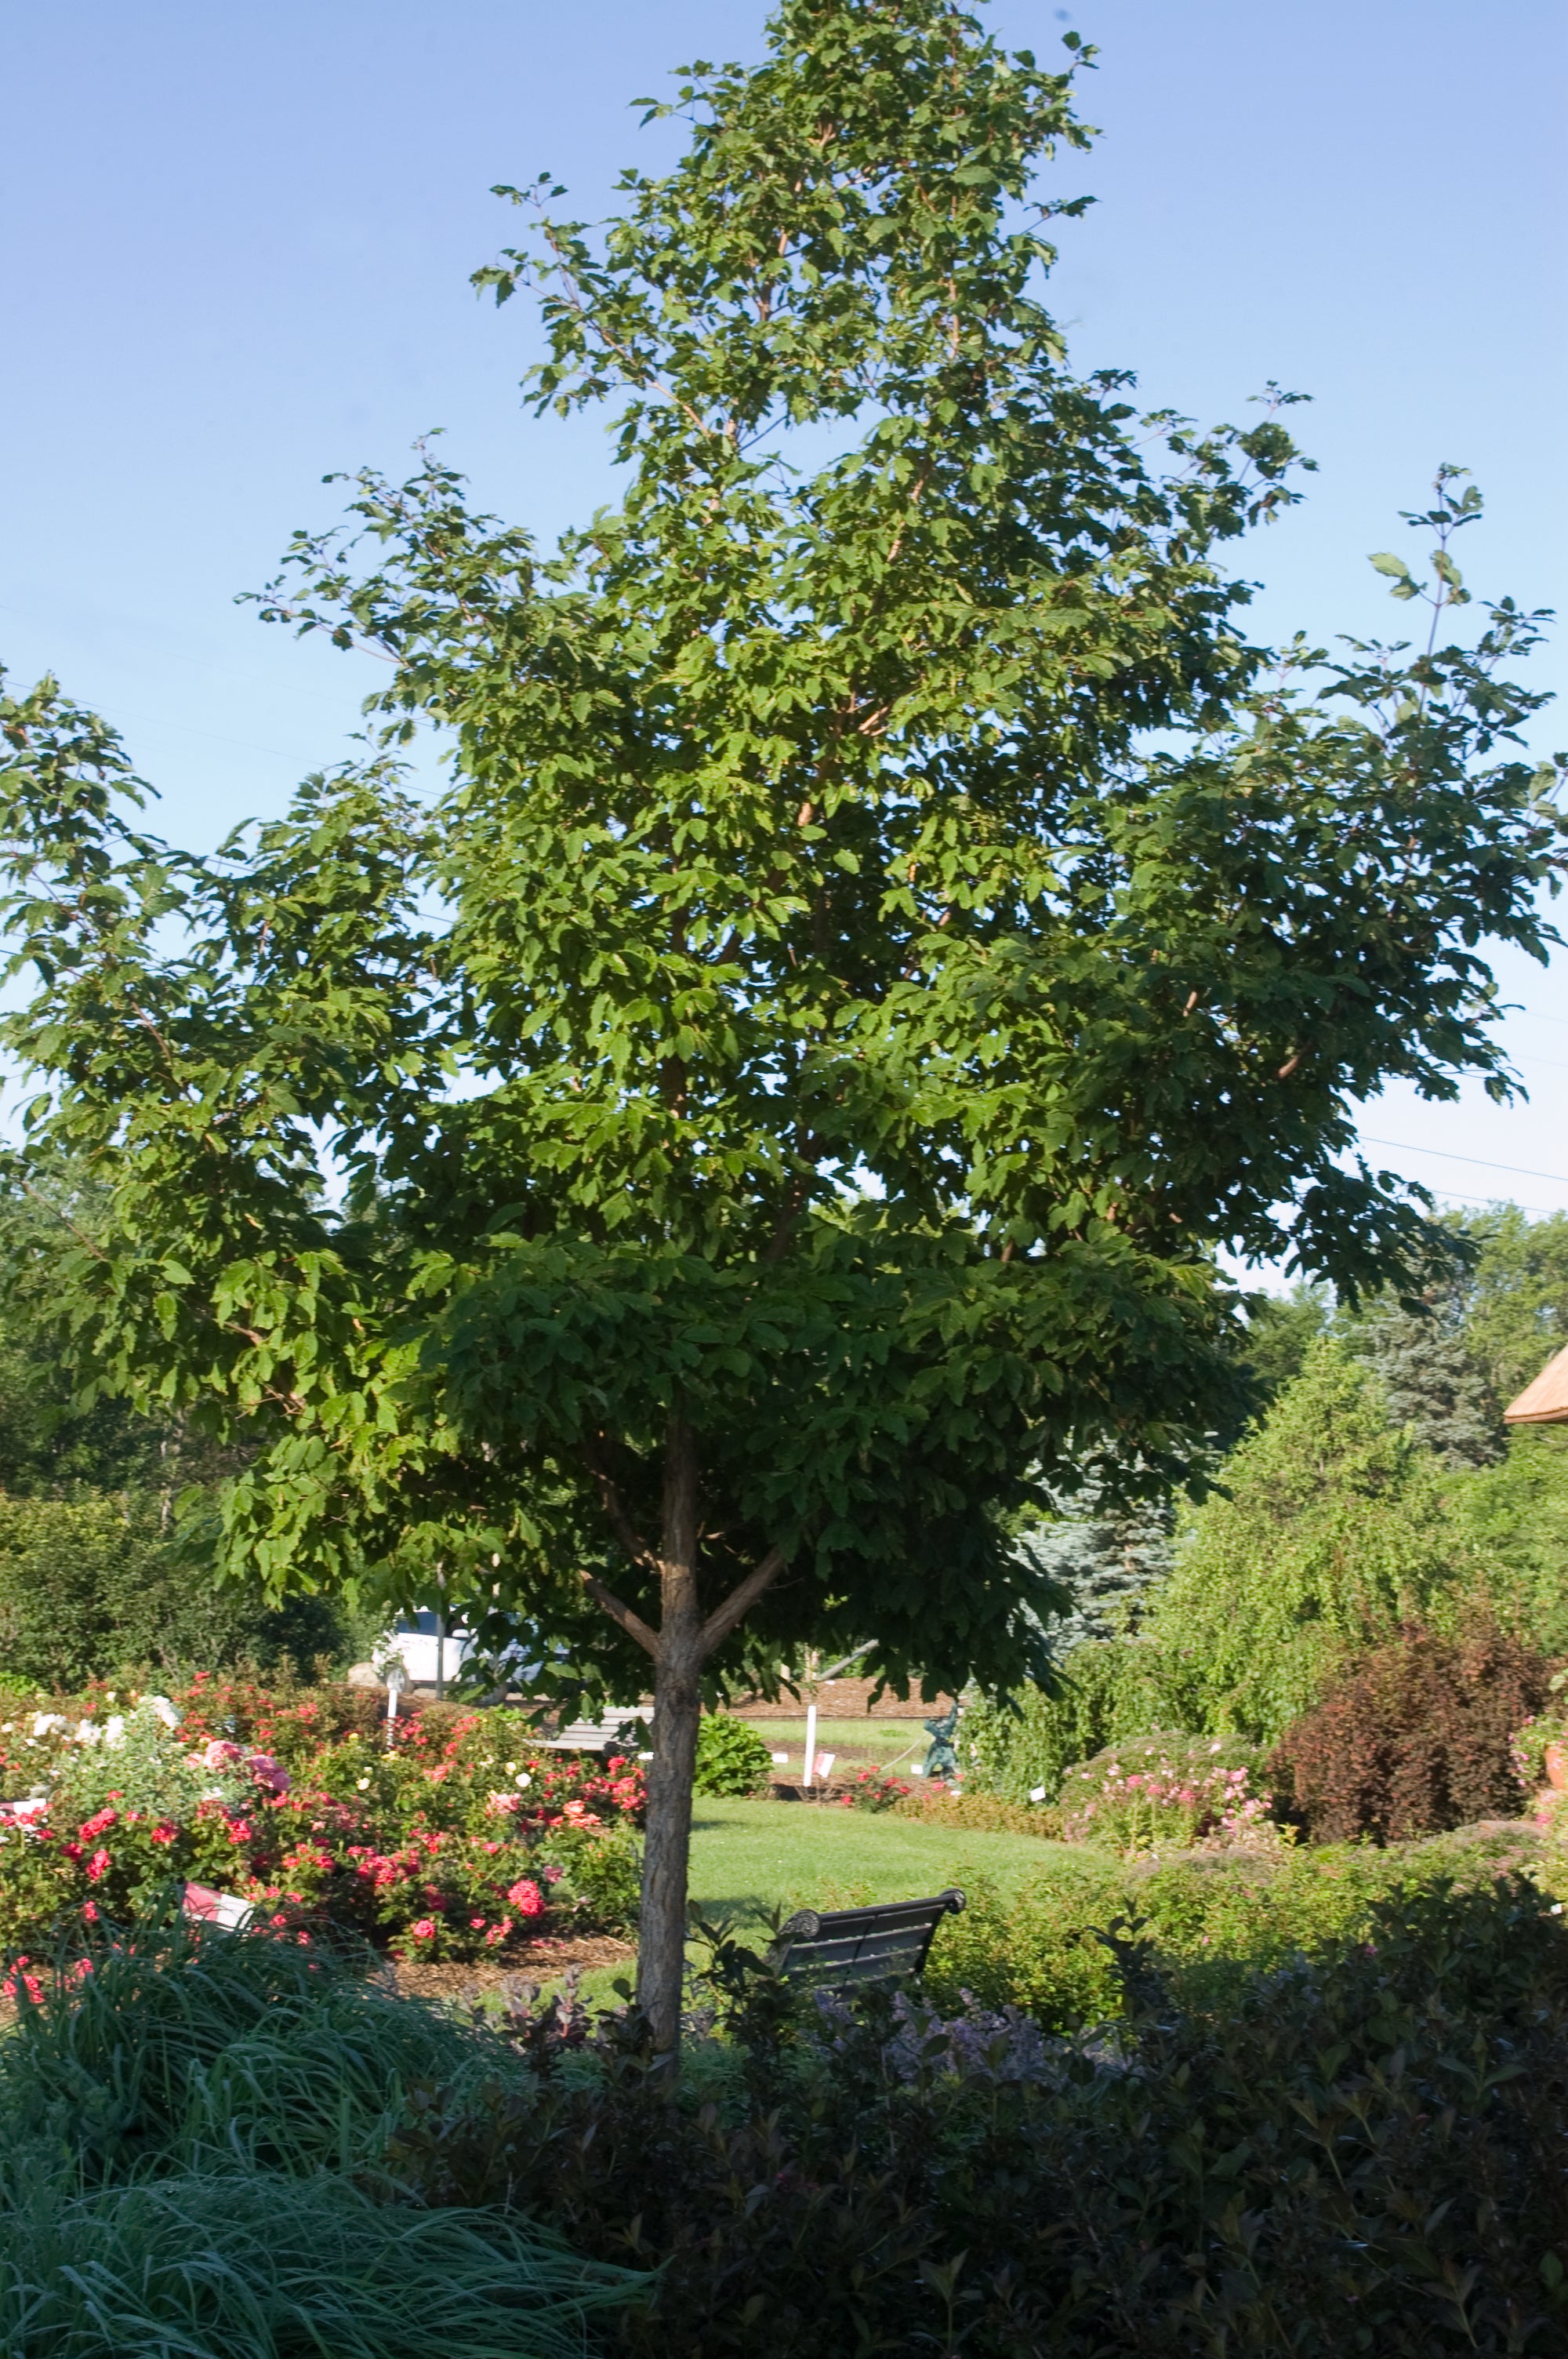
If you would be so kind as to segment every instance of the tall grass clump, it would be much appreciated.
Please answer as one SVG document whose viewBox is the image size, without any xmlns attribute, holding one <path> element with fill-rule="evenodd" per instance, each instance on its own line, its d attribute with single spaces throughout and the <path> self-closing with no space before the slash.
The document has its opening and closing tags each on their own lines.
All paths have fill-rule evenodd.
<svg viewBox="0 0 1568 2359">
<path fill-rule="evenodd" d="M 413 2087 L 429 2081 L 474 2091 L 521 2076 L 503 2044 L 397 1996 L 350 1961 L 267 1937 L 152 1926 L 99 1952 L 85 1977 L 62 1968 L 33 1998 L 23 1984 L 15 2030 L 0 2043 L 0 2352 L 7 2359 L 86 2359 L 146 2353 L 196 2359 L 581 2359 L 592 2314 L 633 2296 L 642 2281 L 630 2273 L 581 2261 L 557 2238 L 526 2222 L 476 2211 L 434 2217 L 400 2199 L 380 2167 Z"/>
</svg>

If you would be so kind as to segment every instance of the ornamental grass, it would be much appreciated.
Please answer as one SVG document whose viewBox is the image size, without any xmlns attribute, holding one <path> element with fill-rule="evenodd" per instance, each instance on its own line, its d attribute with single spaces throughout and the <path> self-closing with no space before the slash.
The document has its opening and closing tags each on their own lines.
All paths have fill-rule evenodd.
<svg viewBox="0 0 1568 2359">
<path fill-rule="evenodd" d="M 364 1972 L 365 1962 L 258 1933 L 217 1933 L 178 1926 L 145 1928 L 99 1954 L 84 1976 L 72 1965 L 22 1991 L 15 2030 L 0 2043 L 0 2351 L 8 2359 L 119 2359 L 132 2354 L 200 2359 L 580 2359 L 592 2317 L 638 2294 L 635 2274 L 580 2260 L 551 2232 L 487 2209 L 433 2214 L 397 2196 L 382 2166 L 410 2086 L 429 2076 L 470 2093 L 520 2076 L 503 2044 L 396 1996 Z"/>
</svg>

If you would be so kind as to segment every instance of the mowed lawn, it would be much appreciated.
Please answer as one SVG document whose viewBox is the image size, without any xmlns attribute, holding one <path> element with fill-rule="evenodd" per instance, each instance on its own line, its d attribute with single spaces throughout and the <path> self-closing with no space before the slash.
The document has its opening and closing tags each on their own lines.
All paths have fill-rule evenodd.
<svg viewBox="0 0 1568 2359">
<path fill-rule="evenodd" d="M 841 1765 L 870 1763 L 892 1768 L 898 1774 L 908 1777 L 913 1764 L 923 1764 L 932 1740 L 919 1721 L 859 1715 L 819 1719 L 816 1745 L 818 1753 L 832 1753 Z M 790 1719 L 754 1719 L 748 1722 L 772 1750 L 788 1753 L 788 1765 L 777 1767 L 779 1777 L 799 1778 L 804 1764 L 806 1721 L 804 1713 Z"/>
<path fill-rule="evenodd" d="M 1005 1891 L 1070 1854 L 1066 1847 L 1025 1836 L 966 1831 L 899 1817 L 801 1803 L 698 1798 L 695 1809 L 690 1883 L 691 1897 L 707 1911 L 737 1909 L 763 1914 L 774 1908 L 821 1907 L 926 1896 L 979 1875 Z"/>
<path fill-rule="evenodd" d="M 1058 1864 L 1082 1861 L 1082 1852 L 1040 1839 L 933 1825 L 884 1813 L 860 1812 L 806 1803 L 698 1798 L 695 1807 L 689 1896 L 707 1916 L 733 1912 L 753 1926 L 775 1908 L 849 1906 L 870 1901 L 930 1897 L 954 1885 L 971 1889 L 979 1877 L 1004 1895 Z M 591 2005 L 613 2006 L 633 1968 L 628 1964 L 589 1968 L 580 1976 L 581 1995 Z M 560 1975 L 541 1964 L 533 1970 L 546 1994 L 559 1986 Z M 694 1943 L 687 1955 L 695 1966 L 705 1953 Z"/>
</svg>

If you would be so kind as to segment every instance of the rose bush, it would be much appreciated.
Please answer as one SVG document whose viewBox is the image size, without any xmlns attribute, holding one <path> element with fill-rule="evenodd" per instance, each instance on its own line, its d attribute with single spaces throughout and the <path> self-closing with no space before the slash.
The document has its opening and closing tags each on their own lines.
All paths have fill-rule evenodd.
<svg viewBox="0 0 1568 2359">
<path fill-rule="evenodd" d="M 827 1799 L 836 1806 L 874 1812 L 890 1810 L 914 1792 L 911 1783 L 877 1766 L 865 1766 L 845 1776 L 830 1791 Z"/>
<path fill-rule="evenodd" d="M 127 1712 L 26 1713 L 0 1731 L 0 1949 L 11 1956 L 142 1913 L 185 1879 L 238 1895 L 277 1926 L 337 1925 L 401 1954 L 460 1959 L 492 1954 L 529 1933 L 621 1930 L 635 1912 L 645 1781 L 636 1762 L 538 1753 L 518 1714 L 433 1710 L 406 1714 L 388 1730 L 352 1690 L 280 1699 L 236 1683 L 200 1681 L 173 1706 L 149 1699 Z"/>
<path fill-rule="evenodd" d="M 1058 1817 L 1063 1839 L 1103 1846 L 1131 1856 L 1187 1849 L 1200 1843 L 1223 1848 L 1269 1849 L 1286 1839 L 1270 1817 L 1270 1797 L 1254 1789 L 1256 1761 L 1253 1749 L 1236 1741 L 1158 1734 L 1106 1748 L 1092 1759 L 1068 1770 L 1063 1781 Z"/>
</svg>

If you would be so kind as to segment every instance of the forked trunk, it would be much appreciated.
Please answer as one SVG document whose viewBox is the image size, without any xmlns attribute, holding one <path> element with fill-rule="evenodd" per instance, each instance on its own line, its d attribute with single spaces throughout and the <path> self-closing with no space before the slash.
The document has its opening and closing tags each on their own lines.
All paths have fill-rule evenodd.
<svg viewBox="0 0 1568 2359">
<path fill-rule="evenodd" d="M 703 1662 L 742 1621 L 784 1566 L 784 1555 L 774 1546 L 704 1619 L 698 1593 L 698 1476 L 694 1438 L 679 1416 L 671 1419 L 666 1440 L 661 1546 L 656 1557 L 633 1527 L 606 1472 L 589 1460 L 615 1527 L 633 1560 L 659 1572 L 661 1621 L 657 1631 L 597 1576 L 583 1572 L 588 1593 L 653 1659 L 654 1666 L 654 1726 L 640 1916 L 637 2002 L 652 2027 L 655 2051 L 675 2065 L 679 2049 L 693 1781 L 700 1712 L 699 1675 Z"/>
</svg>

